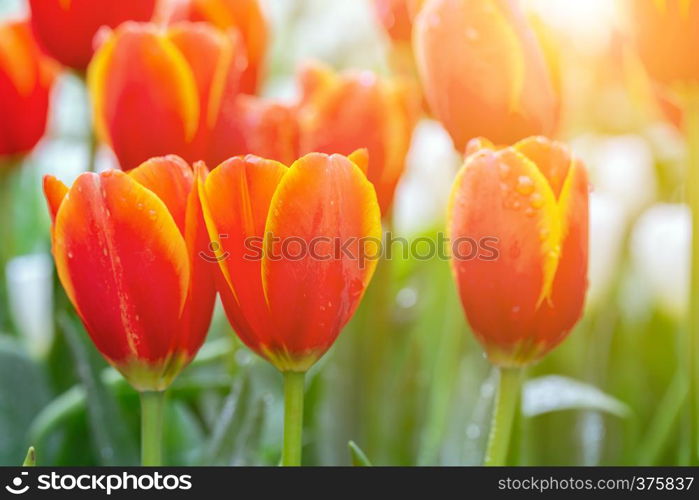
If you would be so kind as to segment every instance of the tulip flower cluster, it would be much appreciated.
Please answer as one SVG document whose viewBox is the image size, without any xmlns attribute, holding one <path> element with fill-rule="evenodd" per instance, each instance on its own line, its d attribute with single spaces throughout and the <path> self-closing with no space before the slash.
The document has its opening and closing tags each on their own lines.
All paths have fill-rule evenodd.
<svg viewBox="0 0 699 500">
<path fill-rule="evenodd" d="M 380 77 L 368 71 L 337 72 L 320 64 L 307 64 L 298 73 L 300 94 L 294 102 L 278 102 L 259 96 L 269 42 L 266 21 L 257 0 L 184 0 L 179 2 L 86 0 L 31 0 L 31 21 L 0 25 L 0 100 L 4 119 L 0 124 L 0 156 L 29 152 L 43 135 L 55 66 L 39 49 L 86 77 L 97 138 L 112 150 L 121 168 L 81 174 L 69 188 L 54 176 L 45 176 L 43 189 L 51 218 L 51 246 L 59 279 L 95 347 L 143 397 L 143 464 L 159 465 L 161 396 L 205 343 L 218 293 L 231 326 L 244 344 L 283 373 L 286 399 L 282 464 L 300 466 L 304 375 L 332 346 L 357 309 L 374 274 L 376 263 L 331 252 L 335 244 L 361 255 L 368 240 L 380 244 L 383 220 L 388 218 L 423 104 L 420 86 L 433 116 L 440 120 L 466 159 L 453 184 L 447 225 L 452 241 L 495 238 L 499 246 L 496 260 L 451 260 L 462 305 L 473 331 L 502 376 L 494 429 L 509 428 L 517 379 L 507 374 L 543 357 L 566 337 L 581 316 L 587 284 L 588 232 L 588 190 L 586 168 L 562 144 L 546 137 L 555 134 L 559 120 L 559 88 L 543 47 L 514 2 L 499 0 L 376 1 L 377 12 L 392 38 L 413 45 L 421 84 L 402 77 Z M 291 259 L 284 251 L 290 240 L 333 256 L 322 260 L 308 253 Z M 503 462 L 507 437 L 491 438 L 488 463 Z M 652 60 L 662 80 L 671 72 L 687 76 L 668 61 Z M 251 242 L 257 242 L 258 258 L 247 258 Z"/>
</svg>

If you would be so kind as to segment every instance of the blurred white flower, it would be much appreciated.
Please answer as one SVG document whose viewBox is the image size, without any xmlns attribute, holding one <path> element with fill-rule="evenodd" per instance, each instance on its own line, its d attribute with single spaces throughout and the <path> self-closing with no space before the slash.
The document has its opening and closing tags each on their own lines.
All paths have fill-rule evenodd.
<svg viewBox="0 0 699 500">
<path fill-rule="evenodd" d="M 89 163 L 89 149 L 87 145 L 79 141 L 75 141 L 66 139 L 54 139 L 56 140 L 43 141 L 33 154 L 33 157 L 37 165 L 41 175 L 48 174 L 54 175 L 69 186 L 70 186 L 77 176 L 86 170 Z"/>
<path fill-rule="evenodd" d="M 679 204 L 656 204 L 643 213 L 634 227 L 631 242 L 632 261 L 636 271 L 651 290 L 658 305 L 665 312 L 676 318 L 682 318 L 688 309 L 691 233 L 691 216 L 687 206 Z"/>
<path fill-rule="evenodd" d="M 642 137 L 634 135 L 612 136 L 583 135 L 571 141 L 572 148 L 576 155 L 584 161 L 590 172 L 590 181 L 595 191 L 607 193 L 620 202 L 628 217 L 633 217 L 656 199 L 657 183 L 652 150 L 648 144 Z"/>
<path fill-rule="evenodd" d="M 27 347 L 28 351 L 37 357 L 42 357 L 48 353 L 54 336 L 53 321 L 53 263 L 49 254 L 31 254 L 13 258 L 8 262 L 6 270 L 10 312 L 13 321 Z"/>
<path fill-rule="evenodd" d="M 588 272 L 589 286 L 586 306 L 593 308 L 602 301 L 604 301 L 618 269 L 625 228 L 628 222 L 622 204 L 607 192 L 591 192 L 590 197 L 590 226 L 589 249 L 589 265 Z"/>
<path fill-rule="evenodd" d="M 434 224 L 444 220 L 449 195 L 455 174 L 463 160 L 454 150 L 450 137 L 439 123 L 433 120 L 423 120 L 417 126 L 413 136 L 411 148 L 406 160 L 406 170 L 396 192 L 394 215 L 395 230 L 400 234 L 410 235 L 434 226 Z"/>
<path fill-rule="evenodd" d="M 271 31 L 274 35 L 270 63 L 270 78 L 263 91 L 265 95 L 286 99 L 293 98 L 297 90 L 295 86 L 295 72 L 299 64 L 309 60 L 320 60 L 337 69 L 356 68 L 386 70 L 386 43 L 369 0 L 299 0 L 291 2 L 270 0 L 262 3 L 271 21 Z"/>
</svg>

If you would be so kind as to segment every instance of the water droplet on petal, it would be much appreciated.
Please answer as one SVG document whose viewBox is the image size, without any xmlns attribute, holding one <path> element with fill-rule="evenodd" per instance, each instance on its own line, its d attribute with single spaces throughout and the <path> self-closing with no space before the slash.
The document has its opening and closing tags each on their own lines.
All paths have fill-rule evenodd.
<svg viewBox="0 0 699 500">
<path fill-rule="evenodd" d="M 157 216 L 157 215 L 156 211 L 151 209 L 148 213 L 151 220 L 155 220 Z"/>
<path fill-rule="evenodd" d="M 524 195 L 530 195 L 534 190 L 534 183 L 530 176 L 522 175 L 518 177 L 516 188 L 518 192 Z"/>
<path fill-rule="evenodd" d="M 499 170 L 501 178 L 506 178 L 510 172 L 510 167 L 508 164 L 504 163 L 500 163 L 499 166 Z"/>
<path fill-rule="evenodd" d="M 531 207 L 536 209 L 540 208 L 544 205 L 544 201 L 543 197 L 540 193 L 536 192 L 534 192 L 530 197 L 530 203 Z"/>
</svg>

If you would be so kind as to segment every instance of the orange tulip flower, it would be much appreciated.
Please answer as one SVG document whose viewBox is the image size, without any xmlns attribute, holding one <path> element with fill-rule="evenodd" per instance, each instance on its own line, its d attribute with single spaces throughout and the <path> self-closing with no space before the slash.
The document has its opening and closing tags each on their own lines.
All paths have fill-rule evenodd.
<svg viewBox="0 0 699 500">
<path fill-rule="evenodd" d="M 650 76 L 657 82 L 664 85 L 699 83 L 699 59 L 695 51 L 699 44 L 699 3 L 695 0 L 661 0 L 643 1 L 637 0 L 631 2 L 632 12 L 632 25 L 635 31 L 638 52 Z"/>
<path fill-rule="evenodd" d="M 451 136 L 457 149 L 463 150 L 470 139 L 481 136 L 487 136 L 497 144 L 510 144 L 530 135 L 554 133 L 558 121 L 559 101 L 551 71 L 541 46 L 514 2 L 507 0 L 429 0 L 421 9 L 415 20 L 413 43 L 418 68 L 426 97 L 432 112 L 443 124 Z"/>
<path fill-rule="evenodd" d="M 250 94 L 257 93 L 263 71 L 268 42 L 267 26 L 264 14 L 258 0 L 181 0 L 173 3 L 173 8 L 163 16 L 166 22 L 185 20 L 209 23 L 222 30 L 234 29 L 240 32 L 245 50 L 247 66 L 243 73 L 241 84 L 241 91 Z"/>
<path fill-rule="evenodd" d="M 474 140 L 469 146 L 469 154 L 454 183 L 450 201 L 448 224 L 453 251 L 452 266 L 464 309 L 474 332 L 494 364 L 506 367 L 520 366 L 539 359 L 561 342 L 580 317 L 587 285 L 588 229 L 588 185 L 585 167 L 561 144 L 542 137 L 532 137 L 497 151 L 486 140 Z M 488 245 L 490 249 L 474 259 L 472 249 L 474 243 Z"/>
<path fill-rule="evenodd" d="M 128 173 L 110 169 L 100 174 L 86 173 L 80 175 L 70 189 L 50 175 L 44 178 L 44 191 L 52 218 L 52 249 L 59 278 L 97 348 L 116 369 L 139 391 L 162 391 L 193 358 L 204 341 L 211 317 L 215 294 L 213 266 L 197 255 L 208 248 L 208 239 L 196 191 L 196 183 L 191 167 L 177 156 L 150 159 Z"/>
<path fill-rule="evenodd" d="M 241 94 L 236 98 L 234 125 L 224 131 L 227 136 L 213 142 L 220 146 L 220 151 L 212 151 L 211 155 L 224 160 L 231 156 L 250 154 L 278 161 L 289 165 L 298 157 L 299 143 L 299 130 L 296 107 L 275 100 L 248 95 Z M 236 151 L 232 145 L 239 145 Z"/>
<path fill-rule="evenodd" d="M 405 167 L 405 159 L 410 146 L 412 133 L 418 117 L 420 102 L 416 90 L 402 79 L 382 79 L 367 71 L 338 75 L 328 68 L 320 65 L 310 65 L 303 70 L 300 77 L 303 96 L 299 107 L 300 147 L 301 154 L 316 151 L 328 153 L 337 152 L 347 155 L 360 148 L 367 148 L 369 157 L 367 178 L 375 185 L 382 213 L 386 215 L 392 203 L 396 186 Z"/>
<path fill-rule="evenodd" d="M 128 20 L 139 21 L 151 20 L 157 0 L 29 0 L 32 27 L 40 43 L 50 55 L 64 65 L 77 70 L 85 70 L 94 52 L 94 36 L 102 26 L 115 27 Z"/>
<path fill-rule="evenodd" d="M 198 186 L 210 238 L 219 246 L 218 258 L 222 274 L 220 293 L 229 320 L 244 343 L 282 372 L 304 372 L 326 352 L 355 311 L 372 276 L 376 263 L 372 258 L 363 262 L 361 255 L 375 255 L 381 236 L 380 213 L 374 189 L 358 166 L 345 156 L 314 153 L 303 157 L 287 168 L 284 164 L 251 155 L 231 158 L 214 169 Z M 334 245 L 339 243 L 348 247 L 352 254 L 337 253 Z"/>
<path fill-rule="evenodd" d="M 224 33 L 206 24 L 184 22 L 163 29 L 151 24 L 124 23 L 111 34 L 97 52 L 88 70 L 88 83 L 93 100 L 94 120 L 98 136 L 113 148 L 123 170 L 131 169 L 150 157 L 167 154 L 177 154 L 189 161 L 205 160 L 213 164 L 230 156 L 226 149 L 236 151 L 242 146 L 230 143 L 229 130 L 236 121 L 235 98 L 238 92 L 241 71 L 244 67 L 244 57 L 237 35 Z"/>
<path fill-rule="evenodd" d="M 46 126 L 50 94 L 56 71 L 54 63 L 39 50 L 26 21 L 15 21 L 0 24 L 0 124 L 0 157 L 26 153 L 34 147 L 44 134 Z"/>
</svg>

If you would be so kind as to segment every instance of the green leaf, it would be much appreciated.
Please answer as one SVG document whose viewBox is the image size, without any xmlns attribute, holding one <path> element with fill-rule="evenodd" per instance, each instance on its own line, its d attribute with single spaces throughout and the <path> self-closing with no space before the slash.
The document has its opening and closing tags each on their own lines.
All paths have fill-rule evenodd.
<svg viewBox="0 0 699 500">
<path fill-rule="evenodd" d="M 236 444 L 242 428 L 243 421 L 251 401 L 251 387 L 247 376 L 243 375 L 240 379 L 235 381 L 228 396 L 223 400 L 220 416 L 213 426 L 211 436 L 205 446 L 201 461 L 204 465 L 230 465 L 236 451 Z"/>
<path fill-rule="evenodd" d="M 360 467 L 368 467 L 373 465 L 366 455 L 357 444 L 353 441 L 348 441 L 348 447 L 350 452 L 352 465 Z"/>
<path fill-rule="evenodd" d="M 95 451 L 101 465 L 129 465 L 138 463 L 138 449 L 133 435 L 130 431 L 117 400 L 114 394 L 106 388 L 100 377 L 99 359 L 92 355 L 87 345 L 86 336 L 76 322 L 66 314 L 61 314 L 58 319 L 59 325 L 67 341 L 73 356 L 78 376 L 85 390 L 88 418 Z"/>
<path fill-rule="evenodd" d="M 555 375 L 550 375 L 537 378 L 527 381 L 523 389 L 522 410 L 524 416 L 532 417 L 552 412 L 567 410 L 595 410 L 607 413 L 621 418 L 628 417 L 631 413 L 630 408 L 624 403 L 594 386 L 571 378 Z"/>
<path fill-rule="evenodd" d="M 36 465 L 36 454 L 35 449 L 32 445 L 32 447 L 29 447 L 27 454 L 22 465 L 24 467 L 35 467 Z"/>
<path fill-rule="evenodd" d="M 14 341 L 6 337 L 0 337 L 0 464 L 7 465 L 16 465 L 24 456 L 30 443 L 28 439 L 29 428 L 33 418 L 50 399 L 50 393 L 47 382 L 41 369 Z"/>
</svg>

